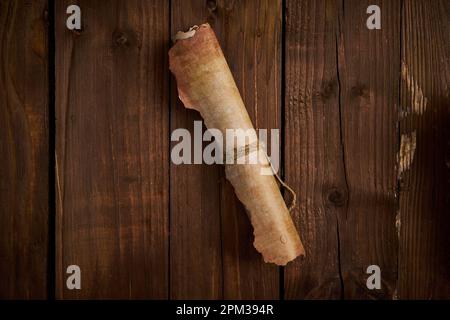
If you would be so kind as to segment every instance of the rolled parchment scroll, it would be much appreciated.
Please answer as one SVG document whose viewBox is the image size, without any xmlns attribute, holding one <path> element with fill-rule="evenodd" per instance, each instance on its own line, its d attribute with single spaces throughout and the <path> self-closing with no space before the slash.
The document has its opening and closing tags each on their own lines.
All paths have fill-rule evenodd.
<svg viewBox="0 0 450 320">
<path fill-rule="evenodd" d="M 174 39 L 175 43 L 169 52 L 170 69 L 176 78 L 179 96 L 185 107 L 199 111 L 205 122 L 207 129 L 219 129 L 225 138 L 227 129 L 233 129 L 254 130 L 253 126 L 218 42 L 212 29 L 207 23 L 197 27 L 193 27 L 187 32 L 178 32 Z M 271 262 L 280 265 L 285 265 L 300 255 L 304 254 L 304 249 L 274 176 L 262 174 L 263 168 L 272 167 L 264 150 L 258 143 L 257 134 L 246 140 L 244 148 L 240 146 L 229 149 L 227 140 L 225 170 L 227 179 L 231 182 L 239 199 L 244 205 L 247 211 L 254 229 L 254 246 L 262 255 L 265 262 Z M 240 158 L 248 157 L 250 153 L 256 153 L 260 160 L 255 164 L 240 164 Z M 229 165 L 230 153 L 231 159 L 238 160 Z"/>
</svg>

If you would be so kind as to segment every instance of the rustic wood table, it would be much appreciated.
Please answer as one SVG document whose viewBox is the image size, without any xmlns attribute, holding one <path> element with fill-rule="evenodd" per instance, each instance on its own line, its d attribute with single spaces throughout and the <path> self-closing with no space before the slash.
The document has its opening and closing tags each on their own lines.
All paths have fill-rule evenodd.
<svg viewBox="0 0 450 320">
<path fill-rule="evenodd" d="M 0 298 L 28 298 L 275 299 L 425 299 L 450 298 L 450 133 L 450 2 L 446 0 L 263 0 L 253 1 L 175 0 L 169 1 L 1 0 L 0 11 Z M 281 174 L 298 195 L 298 205 L 292 214 L 305 246 L 307 256 L 282 267 L 264 263 L 252 245 L 253 235 L 246 213 L 224 175 L 223 165 L 174 165 L 170 160 L 171 130 L 192 127 L 199 114 L 182 106 L 167 64 L 172 34 L 207 21 L 215 31 L 255 127 L 282 130 Z M 68 30 L 66 8 L 73 3 L 81 7 L 81 30 Z M 67 289 L 67 266 L 78 265 L 81 271 L 81 290 Z M 381 271 L 381 289 L 371 290 L 366 286 L 368 266 L 377 265 Z M 381 9 L 381 29 L 367 29 L 368 6 L 377 4 Z"/>
</svg>

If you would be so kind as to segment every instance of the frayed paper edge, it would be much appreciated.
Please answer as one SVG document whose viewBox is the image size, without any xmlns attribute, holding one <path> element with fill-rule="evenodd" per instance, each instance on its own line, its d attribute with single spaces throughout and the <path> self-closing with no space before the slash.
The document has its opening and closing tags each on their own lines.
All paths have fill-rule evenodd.
<svg viewBox="0 0 450 320">
<path fill-rule="evenodd" d="M 179 40 L 182 40 L 190 38 L 194 36 L 196 32 L 199 28 L 199 26 L 195 25 L 191 27 L 190 27 L 188 31 L 187 32 L 179 31 L 176 34 L 173 38 L 173 42 L 175 42 Z"/>
<path fill-rule="evenodd" d="M 200 25 L 195 25 L 189 28 L 189 30 L 185 32 L 183 31 L 179 31 L 174 35 L 172 39 L 174 43 L 178 41 L 179 40 L 183 40 L 191 38 L 195 35 L 198 29 L 203 28 L 210 28 L 210 27 L 209 23 L 204 23 L 199 26 Z"/>
</svg>

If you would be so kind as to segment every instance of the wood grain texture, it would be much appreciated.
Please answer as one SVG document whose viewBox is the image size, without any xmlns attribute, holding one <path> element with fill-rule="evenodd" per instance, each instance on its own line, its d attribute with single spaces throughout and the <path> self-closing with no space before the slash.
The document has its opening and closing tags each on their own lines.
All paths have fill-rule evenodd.
<svg viewBox="0 0 450 320">
<path fill-rule="evenodd" d="M 306 259 L 289 266 L 286 271 L 286 298 L 392 298 L 396 288 L 397 254 L 397 238 L 395 226 L 396 204 L 395 194 L 397 182 L 396 177 L 397 117 L 398 93 L 400 1 L 372 3 L 365 1 L 288 1 L 286 11 L 287 16 L 286 41 L 286 177 L 300 195 L 300 206 L 296 212 L 298 222 L 307 250 Z M 366 7 L 375 3 L 383 8 L 383 26 L 381 30 L 367 30 L 366 25 Z M 366 268 L 373 264 L 379 265 L 383 273 L 382 290 L 371 291 L 366 288 Z"/>
<path fill-rule="evenodd" d="M 279 269 L 275 265 L 265 264 L 254 248 L 252 229 L 244 208 L 237 199 L 230 183 L 226 180 L 223 167 L 202 165 L 179 166 L 171 165 L 171 297 L 176 299 L 185 298 L 264 299 L 276 299 L 279 295 Z M 208 21 L 215 31 L 255 128 L 280 128 L 281 106 L 281 80 L 280 76 L 281 56 L 281 1 L 183 1 L 173 0 L 172 5 L 172 33 Z M 189 128 L 192 133 L 193 121 L 202 119 L 197 113 L 184 109 L 173 90 L 173 97 L 171 122 L 172 130 L 176 128 Z"/>
<path fill-rule="evenodd" d="M 415 151 L 411 156 L 408 168 L 401 174 L 399 223 L 400 229 L 399 268 L 399 282 L 398 295 L 400 299 L 450 299 L 450 215 L 450 196 L 449 192 L 450 174 L 450 108 L 450 45 L 448 38 L 450 31 L 450 3 L 446 1 L 412 1 L 406 0 L 403 7 L 402 42 L 402 53 L 403 73 L 401 89 L 401 105 L 403 117 L 400 124 L 401 135 L 415 136 Z"/>
<path fill-rule="evenodd" d="M 228 0 L 109 0 L 54 0 L 55 26 L 48 26 L 47 0 L 1 0 L 0 11 L 0 299 L 44 299 L 52 295 L 52 279 L 56 276 L 56 297 L 60 299 L 148 298 L 153 299 L 278 299 L 282 292 L 285 299 L 450 299 L 450 185 L 450 42 L 450 3 L 445 0 Z M 220 165 L 173 165 L 170 161 L 170 131 L 184 127 L 193 133 L 193 121 L 202 119 L 196 112 L 183 108 L 167 66 L 171 34 L 208 21 L 215 31 L 255 128 L 284 128 L 283 175 L 299 198 L 293 216 L 306 250 L 306 257 L 288 264 L 285 269 L 264 263 L 254 248 L 251 225 Z M 55 29 L 56 132 L 50 132 L 48 27 Z M 66 8 L 73 3 L 81 6 L 83 30 L 70 32 L 66 27 Z M 81 290 L 66 290 L 66 268 L 73 264 L 81 266 Z M 367 6 L 375 4 L 381 6 L 382 30 L 366 29 Z M 368 290 L 366 268 L 373 263 L 381 267 L 382 290 Z M 52 134 L 56 140 L 55 195 L 49 195 L 49 157 Z M 56 230 L 50 230 L 49 198 L 56 201 Z M 52 250 L 56 250 L 56 275 L 48 272 Z M 56 248 L 49 247 L 51 233 L 56 232 Z M 283 4 L 285 22 L 282 26 Z"/>
<path fill-rule="evenodd" d="M 167 54 L 169 43 L 169 7 L 166 1 L 76 1 L 82 11 L 82 32 L 69 31 L 65 26 L 66 7 L 74 1 L 56 1 L 56 91 L 57 140 L 56 161 L 57 217 L 57 298 L 150 298 L 163 299 L 168 297 L 168 192 L 169 188 L 168 131 L 169 84 Z M 82 272 L 82 289 L 70 291 L 65 287 L 67 265 L 78 264 Z"/>
<path fill-rule="evenodd" d="M 0 159 L 0 299 L 45 299 L 47 294 L 48 211 L 48 100 L 48 53 L 47 38 L 46 1 L 13 1 L 0 1 Z"/>
<path fill-rule="evenodd" d="M 285 267 L 285 299 L 337 299 L 341 297 L 341 282 L 339 270 L 339 236 L 337 223 L 338 215 L 343 214 L 346 202 L 346 191 L 345 176 L 340 139 L 339 96 L 339 81 L 337 72 L 336 43 L 338 8 L 338 1 L 301 1 L 287 0 L 286 5 L 285 75 L 286 79 L 285 110 L 285 177 L 288 184 L 297 192 L 298 204 L 293 214 L 306 250 L 306 257 L 302 260 L 298 259 Z"/>
<path fill-rule="evenodd" d="M 341 126 L 348 199 L 345 212 L 339 217 L 341 264 L 345 299 L 392 299 L 395 294 L 397 282 L 397 253 L 398 239 L 396 229 L 397 198 L 396 194 L 397 182 L 396 159 L 398 147 L 398 135 L 397 122 L 398 118 L 400 51 L 400 1 L 355 1 L 344 1 L 340 12 L 339 60 L 339 75 L 341 87 Z M 381 30 L 370 30 L 365 26 L 368 15 L 365 10 L 371 5 L 378 5 L 382 11 Z M 371 265 L 378 265 L 381 270 L 381 290 L 369 290 L 366 285 L 368 275 L 365 270 Z"/>
</svg>

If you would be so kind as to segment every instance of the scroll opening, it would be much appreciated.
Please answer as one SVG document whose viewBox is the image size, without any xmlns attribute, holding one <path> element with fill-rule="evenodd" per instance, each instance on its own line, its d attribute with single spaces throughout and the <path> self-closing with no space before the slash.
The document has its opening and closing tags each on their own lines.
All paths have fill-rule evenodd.
<svg viewBox="0 0 450 320">
<path fill-rule="evenodd" d="M 191 38 L 196 34 L 197 30 L 201 27 L 209 27 L 209 24 L 205 23 L 199 26 L 197 25 L 194 25 L 187 30 L 189 31 L 178 31 L 173 37 L 173 42 L 177 42 L 179 40 L 183 40 Z"/>
</svg>

